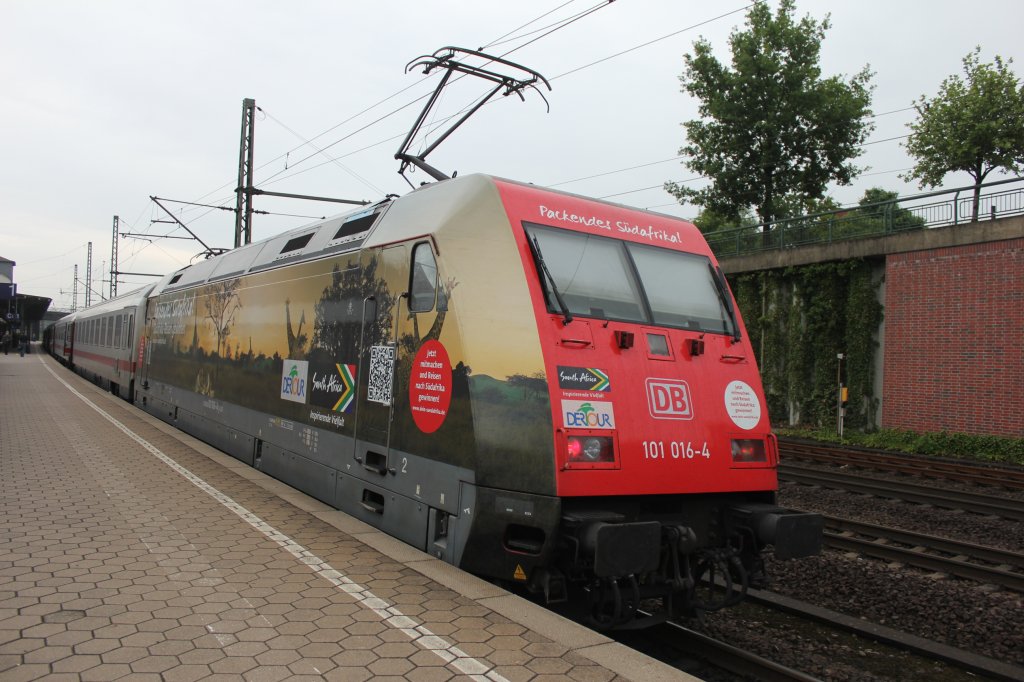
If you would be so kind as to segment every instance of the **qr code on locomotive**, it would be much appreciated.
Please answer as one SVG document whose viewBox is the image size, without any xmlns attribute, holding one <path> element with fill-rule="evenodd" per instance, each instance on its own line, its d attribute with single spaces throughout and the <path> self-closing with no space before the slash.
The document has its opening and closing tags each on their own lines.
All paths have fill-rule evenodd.
<svg viewBox="0 0 1024 682">
<path fill-rule="evenodd" d="M 395 348 L 391 346 L 372 346 L 370 350 L 370 361 L 368 383 L 368 400 L 390 406 L 392 393 L 392 383 L 395 354 Z"/>
</svg>

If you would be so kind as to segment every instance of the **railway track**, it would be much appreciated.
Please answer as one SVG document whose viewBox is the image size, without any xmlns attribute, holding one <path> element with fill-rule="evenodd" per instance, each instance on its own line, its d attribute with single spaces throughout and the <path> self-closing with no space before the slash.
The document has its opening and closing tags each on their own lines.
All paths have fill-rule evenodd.
<svg viewBox="0 0 1024 682">
<path fill-rule="evenodd" d="M 818 682 L 819 678 L 782 665 L 753 653 L 705 635 L 676 623 L 669 622 L 664 626 L 670 632 L 670 636 L 676 640 L 675 645 L 680 646 L 688 651 L 699 651 L 701 657 L 714 666 L 735 674 L 766 682 Z"/>
<path fill-rule="evenodd" d="M 1024 678 L 1024 668 L 966 651 L 914 635 L 793 599 L 774 593 L 753 589 L 748 591 L 747 600 L 761 606 L 793 615 L 801 620 L 816 622 L 828 627 L 844 631 L 865 639 L 880 643 L 922 658 L 940 661 L 986 679 L 1019 681 Z"/>
<path fill-rule="evenodd" d="M 767 591 L 750 589 L 746 601 L 757 608 L 779 613 L 795 621 L 814 623 L 828 630 L 840 631 L 928 661 L 937 661 L 985 679 L 1015 681 L 1024 679 L 1024 668 L 871 622 Z M 686 657 L 697 657 L 714 667 L 748 678 L 781 682 L 811 682 L 818 679 L 809 673 L 785 666 L 755 653 L 708 636 L 680 624 L 670 622 L 642 634 L 630 633 L 619 640 L 640 650 L 650 646 L 652 634 L 659 646 L 667 650 L 684 652 Z M 651 654 L 664 660 L 665 655 Z"/>
<path fill-rule="evenodd" d="M 1003 491 L 1024 489 L 1024 474 L 1013 469 L 867 451 L 805 446 L 796 454 L 788 441 L 780 443 L 782 451 L 781 479 L 809 485 L 1016 520 L 1024 520 L 1024 502 Z M 825 545 L 840 550 L 1001 587 L 1010 591 L 1024 592 L 1024 554 L 929 535 L 825 515 Z M 756 623 L 774 622 L 774 627 L 799 631 L 819 625 L 821 641 L 844 641 L 839 631 L 883 645 L 893 652 L 884 655 L 894 663 L 904 654 L 910 668 L 923 669 L 910 661 L 918 660 L 939 662 L 985 679 L 1012 680 L 1024 679 L 1024 668 L 921 637 L 771 593 L 751 590 L 748 599 L 752 606 L 789 614 L 791 625 L 780 614 L 772 617 L 746 616 Z M 990 487 L 968 491 L 941 489 L 939 479 Z M 849 665 L 842 652 L 865 645 L 850 643 L 837 647 L 838 665 Z M 870 470 L 916 476 L 880 477 Z M 748 649 L 742 635 L 734 643 Z M 697 644 L 699 652 L 710 648 L 710 644 Z M 759 678 L 763 673 L 740 673 Z"/>
<path fill-rule="evenodd" d="M 1024 591 L 1024 554 L 835 517 L 826 517 L 826 542 L 832 547 L 988 583 L 1018 591 Z M 779 467 L 782 477 L 796 482 L 931 505 L 940 508 L 957 509 L 1024 521 L 1024 501 L 985 493 L 942 489 L 901 480 L 881 480 L 839 468 L 820 469 L 791 461 Z M 798 441 L 785 441 L 785 453 L 792 458 L 842 466 L 866 466 L 877 470 L 943 478 L 972 484 L 997 485 L 1016 490 L 1019 482 L 1024 488 L 1024 470 L 905 456 L 858 448 L 846 449 Z"/>
<path fill-rule="evenodd" d="M 1024 501 L 1000 496 L 944 489 L 903 481 L 883 480 L 842 470 L 825 470 L 815 467 L 790 462 L 780 463 L 778 471 L 781 479 L 808 485 L 815 485 L 827 488 L 845 490 L 885 498 L 896 499 L 948 509 L 958 509 L 1020 521 L 1024 521 Z"/>
<path fill-rule="evenodd" d="M 633 632 L 622 633 L 617 637 L 623 644 L 642 651 L 662 660 L 682 655 L 687 658 L 697 658 L 710 666 L 747 679 L 754 679 L 765 682 L 820 682 L 819 678 L 783 665 L 754 653 L 706 635 L 676 622 L 669 621 L 641 634 Z M 652 645 L 671 654 L 660 654 L 649 651 Z"/>
<path fill-rule="evenodd" d="M 840 447 L 831 445 L 784 438 L 779 438 L 780 457 L 784 461 L 798 460 L 832 464 L 839 466 L 850 466 L 911 475 L 926 478 L 941 479 L 1024 491 L 1024 469 L 984 463 L 972 463 L 901 453 L 896 453 L 853 447 Z"/>
<path fill-rule="evenodd" d="M 825 516 L 825 544 L 835 549 L 850 551 L 888 561 L 895 561 L 908 565 L 994 585 L 1024 593 L 1024 554 L 949 539 L 830 516 Z"/>
</svg>

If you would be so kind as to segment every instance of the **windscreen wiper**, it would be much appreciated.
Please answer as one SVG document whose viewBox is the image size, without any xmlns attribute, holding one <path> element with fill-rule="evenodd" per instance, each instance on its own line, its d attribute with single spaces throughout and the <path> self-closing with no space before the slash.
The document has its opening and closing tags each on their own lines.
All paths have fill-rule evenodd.
<svg viewBox="0 0 1024 682">
<path fill-rule="evenodd" d="M 708 265 L 717 293 L 728 314 L 730 322 L 732 326 L 732 336 L 735 343 L 741 339 L 736 315 L 732 299 L 728 291 L 724 275 L 719 267 L 715 266 L 709 260 Z"/>
<path fill-rule="evenodd" d="M 527 240 L 535 260 L 540 267 L 550 284 L 552 292 L 564 317 L 563 325 L 567 325 L 572 321 L 573 317 L 567 305 L 561 295 L 554 279 L 548 268 L 541 252 L 539 243 L 535 235 L 534 235 Z"/>
</svg>

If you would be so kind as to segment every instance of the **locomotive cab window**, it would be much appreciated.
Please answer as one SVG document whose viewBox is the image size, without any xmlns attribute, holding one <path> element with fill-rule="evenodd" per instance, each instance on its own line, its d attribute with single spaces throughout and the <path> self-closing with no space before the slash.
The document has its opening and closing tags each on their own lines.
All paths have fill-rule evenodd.
<svg viewBox="0 0 1024 682">
<path fill-rule="evenodd" d="M 532 243 L 536 257 L 543 259 L 569 311 L 574 315 L 637 322 L 647 322 L 639 286 L 621 243 L 615 240 L 581 233 L 529 224 L 527 234 Z M 548 309 L 553 312 L 560 312 L 558 302 L 550 283 L 545 281 Z"/>
<path fill-rule="evenodd" d="M 409 307 L 411 312 L 426 312 L 433 309 L 436 295 L 437 283 L 437 265 L 430 244 L 425 242 L 416 245 L 413 252 L 410 279 L 410 294 Z"/>
<path fill-rule="evenodd" d="M 729 315 L 717 293 L 709 259 L 703 256 L 672 251 L 642 244 L 629 243 L 627 247 L 638 270 L 650 305 L 654 323 L 661 326 L 680 327 L 727 334 L 733 334 L 733 326 Z"/>
<path fill-rule="evenodd" d="M 631 322 L 725 334 L 735 334 L 732 316 L 724 298 L 727 292 L 719 293 L 709 257 L 531 223 L 523 223 L 537 264 L 549 312 L 563 313 L 555 288 L 569 312 L 575 316 Z"/>
</svg>

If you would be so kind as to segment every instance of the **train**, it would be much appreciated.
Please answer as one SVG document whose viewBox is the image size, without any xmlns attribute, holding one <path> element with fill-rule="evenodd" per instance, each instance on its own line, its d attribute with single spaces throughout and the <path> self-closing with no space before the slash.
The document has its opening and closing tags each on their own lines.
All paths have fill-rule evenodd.
<svg viewBox="0 0 1024 682">
<path fill-rule="evenodd" d="M 808 557 L 821 551 L 821 516 L 778 506 L 778 454 L 754 352 L 726 277 L 697 227 L 678 218 L 483 174 L 469 174 L 438 182 L 190 264 L 148 286 L 65 317 L 47 331 L 46 348 L 64 364 L 147 412 L 302 491 L 452 565 L 554 604 L 577 603 L 594 626 L 607 629 L 644 627 L 671 617 L 697 616 L 739 602 L 750 586 L 765 584 L 765 553 L 784 559 Z"/>
</svg>

